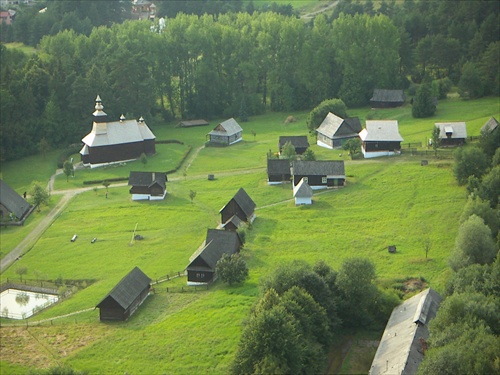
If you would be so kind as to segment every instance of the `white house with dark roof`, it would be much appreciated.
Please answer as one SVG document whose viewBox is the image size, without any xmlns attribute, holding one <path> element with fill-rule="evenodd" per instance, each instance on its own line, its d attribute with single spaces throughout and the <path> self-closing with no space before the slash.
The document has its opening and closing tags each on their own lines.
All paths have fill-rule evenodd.
<svg viewBox="0 0 500 375">
<path fill-rule="evenodd" d="M 243 130 L 234 118 L 231 118 L 217 125 L 211 132 L 207 134 L 209 144 L 216 145 L 231 145 L 238 142 L 242 140 L 242 134 Z"/>
<path fill-rule="evenodd" d="M 330 112 L 328 114 L 320 125 L 316 130 L 317 134 L 317 145 L 323 147 L 331 149 L 342 147 L 343 143 L 349 139 L 353 138 L 357 138 L 361 130 L 361 124 L 358 117 L 344 119 Z"/>
<path fill-rule="evenodd" d="M 359 136 L 362 142 L 362 152 L 365 158 L 371 158 L 399 154 L 401 149 L 401 143 L 403 139 L 399 132 L 397 120 L 367 120 L 365 127 L 359 134 Z"/>
<path fill-rule="evenodd" d="M 295 205 L 308 205 L 312 204 L 313 190 L 305 180 L 303 177 L 298 184 L 293 188 L 293 194 L 295 201 Z"/>
<path fill-rule="evenodd" d="M 439 141 L 441 146 L 454 146 L 463 145 L 465 142 L 467 137 L 466 122 L 444 122 L 442 123 L 435 123 L 435 126 L 439 128 L 440 131 L 439 136 Z"/>
<path fill-rule="evenodd" d="M 83 164 L 92 168 L 110 164 L 138 159 L 143 153 L 147 155 L 155 154 L 155 136 L 146 124 L 142 117 L 138 120 L 128 120 L 122 115 L 118 121 L 109 121 L 108 116 L 104 111 L 101 98 L 97 95 L 95 109 L 93 116 L 93 126 L 91 132 L 82 139 L 84 145 L 80 152 Z"/>
<path fill-rule="evenodd" d="M 403 302 L 403 303 L 394 308 L 389 319 L 381 339 L 376 353 L 369 371 L 369 375 L 403 375 L 416 374 L 419 366 L 424 357 L 425 352 L 427 348 L 427 340 L 429 336 L 428 326 L 430 321 L 435 317 L 441 302 L 442 298 L 437 292 L 429 288 Z"/>
</svg>

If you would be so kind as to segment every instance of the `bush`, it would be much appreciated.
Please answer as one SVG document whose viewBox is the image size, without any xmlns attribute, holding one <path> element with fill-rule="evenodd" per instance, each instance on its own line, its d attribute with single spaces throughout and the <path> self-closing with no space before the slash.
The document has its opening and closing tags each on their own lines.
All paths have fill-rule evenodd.
<svg viewBox="0 0 500 375">
<path fill-rule="evenodd" d="M 341 118 L 347 118 L 347 107 L 344 102 L 340 99 L 328 99 L 321 103 L 311 111 L 307 119 L 306 123 L 310 131 L 313 131 L 320 126 L 323 121 L 330 111 Z"/>
</svg>

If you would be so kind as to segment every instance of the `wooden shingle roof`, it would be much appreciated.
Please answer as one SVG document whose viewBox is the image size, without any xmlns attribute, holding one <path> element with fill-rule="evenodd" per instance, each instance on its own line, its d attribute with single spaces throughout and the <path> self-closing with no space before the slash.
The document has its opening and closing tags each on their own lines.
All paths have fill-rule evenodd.
<svg viewBox="0 0 500 375">
<path fill-rule="evenodd" d="M 467 138 L 466 122 L 444 122 L 442 123 L 435 123 L 435 126 L 440 129 L 439 139 L 444 139 L 448 138 L 446 134 L 451 134 L 451 139 L 463 139 Z"/>
<path fill-rule="evenodd" d="M 232 198 L 245 214 L 249 218 L 253 213 L 255 209 L 256 205 L 255 203 L 246 192 L 243 188 L 240 188 L 233 198 Z M 225 205 L 220 211 L 220 212 L 224 210 L 224 208 L 228 205 Z"/>
<path fill-rule="evenodd" d="M 498 120 L 497 120 L 493 117 L 491 117 L 483 126 L 481 129 L 481 133 L 485 133 L 483 132 L 490 133 L 494 131 L 494 130 L 498 128 L 499 124 Z"/>
<path fill-rule="evenodd" d="M 359 135 L 362 141 L 389 141 L 402 142 L 403 139 L 399 132 L 397 120 L 367 120 L 366 123 L 365 129 L 362 130 Z"/>
<path fill-rule="evenodd" d="M 298 160 L 293 162 L 292 170 L 294 175 L 299 176 L 326 176 L 345 177 L 345 168 L 343 160 L 334 160 L 312 161 L 302 161 Z"/>
<path fill-rule="evenodd" d="M 208 134 L 213 135 L 219 135 L 228 136 L 236 134 L 243 131 L 241 127 L 234 118 L 231 118 L 217 125 L 214 130 L 213 130 Z"/>
<path fill-rule="evenodd" d="M 289 175 L 290 173 L 290 161 L 287 159 L 267 159 L 267 171 L 268 175 Z"/>
<path fill-rule="evenodd" d="M 331 139 L 344 137 L 358 134 L 361 130 L 361 125 L 360 121 L 358 117 L 342 119 L 342 118 L 330 112 L 325 118 L 316 131 L 321 134 L 322 134 Z"/>
<path fill-rule="evenodd" d="M 25 200 L 15 191 L 8 185 L 4 181 L 0 179 L 0 204 L 4 206 L 9 211 L 13 213 L 18 219 L 22 219 L 24 215 L 28 212 L 31 207 L 29 203 Z"/>
<path fill-rule="evenodd" d="M 218 261 L 224 253 L 233 254 L 238 251 L 241 246 L 241 240 L 236 232 L 216 229 L 208 229 L 206 239 L 203 244 L 190 258 L 190 264 L 200 257 L 210 268 L 214 270 Z M 190 269 L 190 265 L 186 268 Z"/>
<path fill-rule="evenodd" d="M 296 148 L 308 148 L 310 145 L 308 141 L 308 137 L 306 136 L 280 136 L 279 139 L 279 148 L 281 148 L 288 142 L 289 142 Z"/>
<path fill-rule="evenodd" d="M 165 189 L 167 180 L 167 175 L 162 172 L 151 172 L 131 171 L 129 176 L 128 185 L 133 186 L 151 187 L 152 185 L 156 183 Z"/>
<path fill-rule="evenodd" d="M 372 102 L 380 102 L 395 103 L 404 102 L 405 100 L 405 96 L 403 90 L 398 90 L 378 89 L 374 89 L 373 95 L 371 99 L 369 100 Z"/>
<path fill-rule="evenodd" d="M 368 373 L 373 375 L 378 374 L 415 374 L 424 356 L 421 340 L 427 340 L 429 336 L 428 327 L 429 321 L 435 317 L 442 299 L 440 295 L 432 289 L 428 289 L 407 300 L 395 308 L 392 312 L 382 337 L 371 367 Z"/>
<path fill-rule="evenodd" d="M 296 198 L 311 198 L 313 195 L 313 190 L 305 180 L 303 177 L 298 184 L 293 188 L 293 196 Z"/>
<path fill-rule="evenodd" d="M 151 279 L 136 266 L 133 270 L 128 273 L 96 307 L 98 307 L 109 298 L 111 298 L 117 302 L 125 311 L 143 291 L 149 286 Z"/>
</svg>

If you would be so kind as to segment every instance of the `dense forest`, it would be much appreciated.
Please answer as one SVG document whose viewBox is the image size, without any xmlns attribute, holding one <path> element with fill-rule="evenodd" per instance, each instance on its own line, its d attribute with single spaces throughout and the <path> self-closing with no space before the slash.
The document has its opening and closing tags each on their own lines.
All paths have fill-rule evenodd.
<svg viewBox="0 0 500 375">
<path fill-rule="evenodd" d="M 41 146 L 60 147 L 79 141 L 88 132 L 95 96 L 100 95 L 111 118 L 143 116 L 150 125 L 178 118 L 238 117 L 242 112 L 249 116 L 267 111 L 285 111 L 311 109 L 327 98 L 341 98 L 349 107 L 366 105 L 374 88 L 402 88 L 414 93 L 415 85 L 447 79 L 459 87 L 460 94 L 466 98 L 499 94 L 499 3 L 491 1 L 443 1 L 435 2 L 407 0 L 397 4 L 393 1 L 365 2 L 340 1 L 330 16 L 321 15 L 308 22 L 299 18 L 289 6 L 275 5 L 256 11 L 252 2 L 230 1 L 182 2 L 158 1 L 158 14 L 166 16 L 163 28 L 159 22 L 130 20 L 130 3 L 123 1 L 48 1 L 20 8 L 12 25 L 2 25 L 2 42 L 18 41 L 36 47 L 36 53 L 28 54 L 0 45 L 0 105 L 2 136 L 0 148 L 2 160 L 10 160 L 38 152 Z"/>
</svg>

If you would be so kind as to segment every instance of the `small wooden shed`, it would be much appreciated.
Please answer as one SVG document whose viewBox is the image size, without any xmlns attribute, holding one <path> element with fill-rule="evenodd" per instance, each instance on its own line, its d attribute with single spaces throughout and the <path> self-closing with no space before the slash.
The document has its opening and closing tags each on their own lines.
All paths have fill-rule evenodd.
<svg viewBox="0 0 500 375">
<path fill-rule="evenodd" d="M 151 279 L 146 275 L 137 267 L 128 273 L 96 307 L 100 309 L 100 321 L 124 321 L 134 314 L 137 309 L 147 297 L 149 293 Z"/>
<path fill-rule="evenodd" d="M 267 167 L 268 181 L 268 185 L 281 184 L 286 182 L 290 182 L 291 176 L 290 161 L 287 159 L 267 159 Z"/>
<path fill-rule="evenodd" d="M 6 183 L 0 179 L 0 221 L 6 220 L 21 221 L 28 217 L 31 211 L 29 210 L 33 207 Z"/>
<path fill-rule="evenodd" d="M 288 142 L 292 143 L 291 144 L 295 149 L 296 154 L 302 155 L 307 149 L 310 145 L 307 136 L 280 136 L 279 139 L 278 145 L 279 149 L 279 153 L 281 154 L 283 146 Z"/>
<path fill-rule="evenodd" d="M 231 145 L 238 142 L 242 140 L 242 134 L 243 130 L 234 118 L 231 118 L 217 125 L 207 136 L 209 140 L 209 145 L 219 145 L 224 146 Z"/>
<path fill-rule="evenodd" d="M 398 89 L 394 90 L 382 89 L 374 89 L 373 95 L 371 99 L 370 98 L 370 103 L 372 108 L 385 108 L 398 107 L 403 105 L 406 98 L 403 91 Z"/>
<path fill-rule="evenodd" d="M 298 184 L 293 188 L 293 193 L 295 200 L 295 205 L 308 205 L 312 204 L 313 191 L 312 189 L 305 180 L 303 177 Z"/>
<path fill-rule="evenodd" d="M 130 194 L 132 194 L 132 200 L 160 200 L 164 199 L 167 192 L 166 186 L 167 176 L 164 172 L 153 172 L 131 171 L 129 177 L 128 185 L 131 186 L 130 190 Z"/>
</svg>

